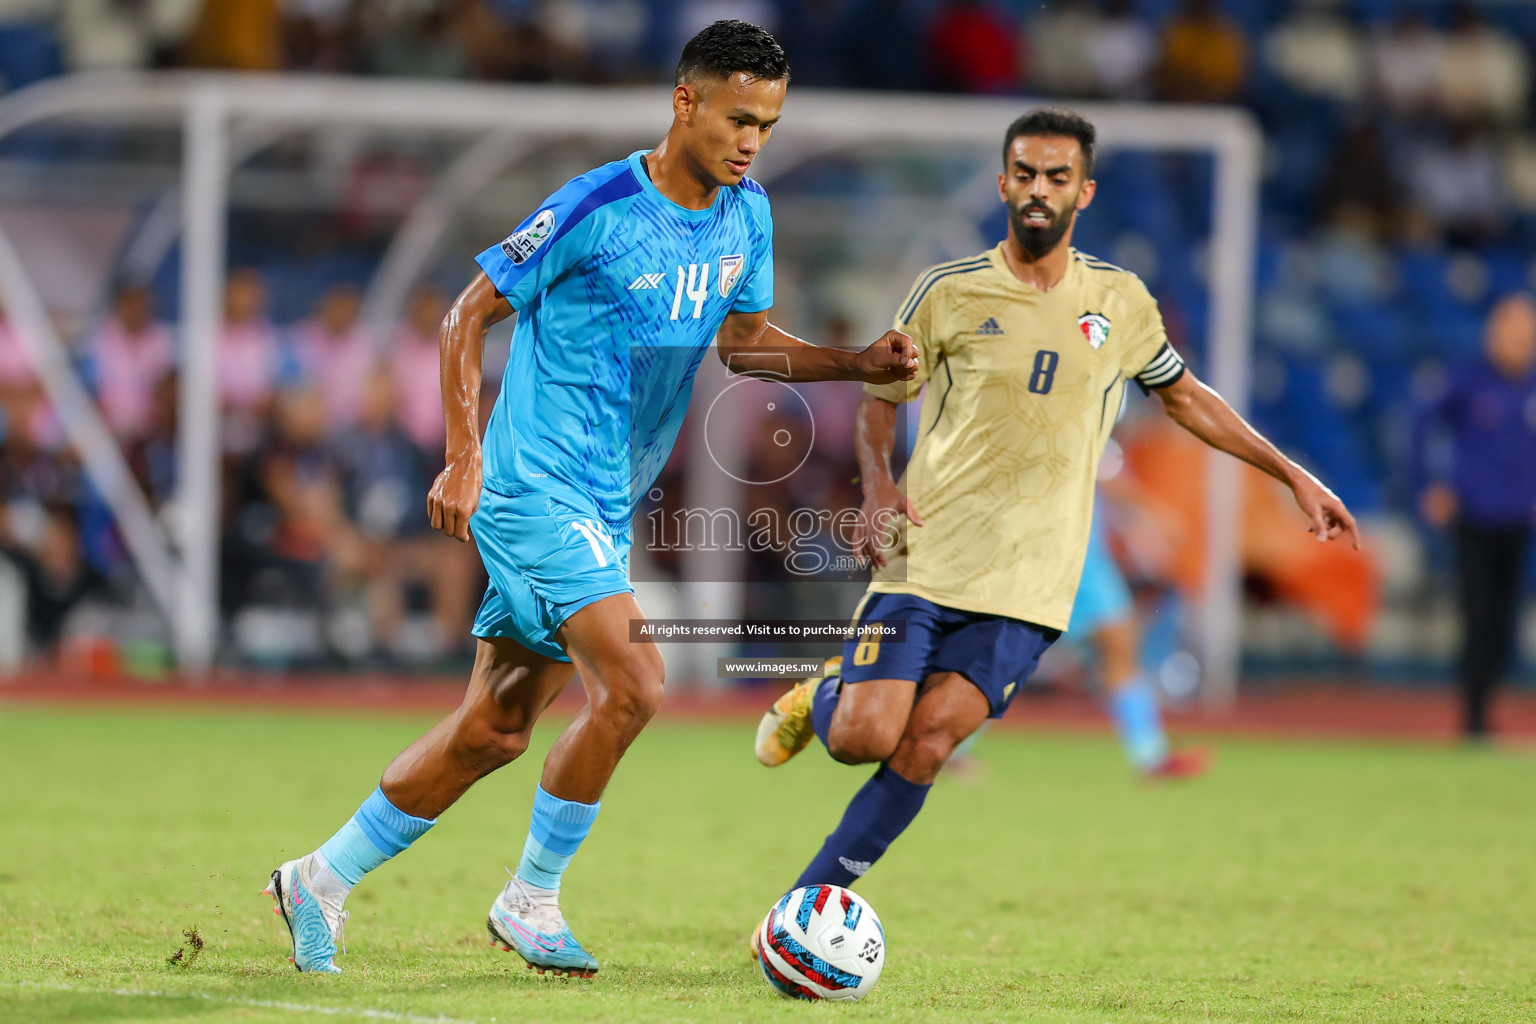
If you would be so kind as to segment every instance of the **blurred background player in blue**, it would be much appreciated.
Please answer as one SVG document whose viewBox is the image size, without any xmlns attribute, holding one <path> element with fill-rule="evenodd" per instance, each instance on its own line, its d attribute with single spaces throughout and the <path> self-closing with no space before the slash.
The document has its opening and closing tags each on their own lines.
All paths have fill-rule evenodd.
<svg viewBox="0 0 1536 1024">
<path fill-rule="evenodd" d="M 1090 648 L 1105 708 L 1134 770 L 1149 778 L 1183 778 L 1202 774 L 1208 766 L 1208 757 L 1202 750 L 1172 750 L 1165 731 L 1157 686 L 1142 660 L 1142 636 L 1133 595 L 1113 555 L 1107 536 L 1105 500 L 1101 494 L 1094 515 L 1085 561 L 1066 636 L 1068 640 Z"/>
<path fill-rule="evenodd" d="M 1532 515 L 1536 507 L 1536 300 L 1524 292 L 1506 297 L 1494 306 L 1485 324 L 1483 356 L 1454 376 L 1440 398 L 1422 409 L 1415 426 L 1413 447 L 1422 516 L 1433 526 L 1453 530 L 1460 581 L 1461 654 L 1459 672 L 1464 704 L 1464 733 L 1471 740 L 1481 739 L 1490 732 L 1489 708 L 1494 689 L 1509 666 L 1514 649 Z"/>
</svg>

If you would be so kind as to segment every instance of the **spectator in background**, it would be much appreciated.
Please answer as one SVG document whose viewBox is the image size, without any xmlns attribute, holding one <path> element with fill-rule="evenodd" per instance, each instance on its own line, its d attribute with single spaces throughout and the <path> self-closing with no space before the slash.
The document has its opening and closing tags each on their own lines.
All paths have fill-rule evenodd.
<svg viewBox="0 0 1536 1024">
<path fill-rule="evenodd" d="M 466 40 L 467 17 L 452 4 L 434 4 L 418 8 L 395 8 L 389 13 L 375 13 L 364 27 L 371 35 L 366 45 L 366 64 L 374 73 L 392 76 L 443 79 L 469 77 L 471 66 L 469 47 Z"/>
<path fill-rule="evenodd" d="M 1429 25 L 1418 9 L 1404 10 L 1388 29 L 1378 31 L 1371 44 L 1371 68 L 1373 89 L 1389 110 L 1400 117 L 1417 117 L 1432 108 L 1436 100 L 1445 59 L 1445 38 Z"/>
<path fill-rule="evenodd" d="M 718 20 L 741 20 L 761 27 L 772 34 L 779 30 L 777 5 L 770 0 L 684 0 L 674 5 L 675 13 L 672 29 L 673 40 L 670 52 L 680 52 L 682 48 L 696 33 Z"/>
<path fill-rule="evenodd" d="M 1529 64 L 1522 43 L 1495 27 L 1484 23 L 1471 3 L 1462 2 L 1454 9 L 1452 30 L 1446 40 L 1437 89 L 1440 109 L 1449 117 L 1483 122 L 1516 123 L 1524 118 L 1530 86 Z"/>
<path fill-rule="evenodd" d="M 155 390 L 161 380 L 171 372 L 176 358 L 171 330 L 154 317 L 153 296 L 145 286 L 129 284 L 119 288 L 112 315 L 89 343 L 88 350 L 94 365 L 95 391 L 106 422 L 121 441 L 130 441 L 139 437 L 149 427 Z"/>
<path fill-rule="evenodd" d="M 775 34 L 787 52 L 795 54 L 793 72 L 796 86 L 835 87 L 850 85 L 854 80 L 845 64 L 846 36 L 850 35 L 845 24 L 850 5 L 845 0 L 786 0 L 779 7 L 784 24 Z"/>
<path fill-rule="evenodd" d="M 1379 241 L 1392 237 L 1398 229 L 1400 216 L 1400 190 L 1395 169 L 1388 160 L 1379 134 L 1373 122 L 1363 117 L 1351 122 L 1343 131 L 1330 160 L 1320 193 L 1316 214 L 1319 221 L 1347 221 L 1361 226 L 1371 238 Z"/>
<path fill-rule="evenodd" d="M 417 287 L 410 300 L 405 321 L 396 332 L 389 356 L 398 393 L 401 424 L 405 432 L 419 448 L 439 461 L 443 457 L 445 430 L 439 383 L 439 328 L 448 306 L 446 297 L 438 285 L 424 284 Z"/>
<path fill-rule="evenodd" d="M 1097 91 L 1104 96 L 1126 100 L 1144 100 L 1151 94 L 1151 79 L 1158 57 L 1158 40 L 1152 28 L 1136 12 L 1131 0 L 1107 0 L 1102 18 L 1098 19 L 1085 44 L 1087 57 L 1093 67 Z"/>
<path fill-rule="evenodd" d="M 949 0 L 936 13 L 926 34 L 929 87 L 939 91 L 973 93 L 1002 93 L 1010 90 L 1025 77 L 1015 34 L 1006 22 L 980 0 Z"/>
<path fill-rule="evenodd" d="M 577 80 L 597 82 L 622 82 L 636 79 L 641 71 L 640 50 L 648 30 L 650 12 L 640 0 L 566 0 L 560 3 L 547 4 L 541 9 L 540 20 L 545 34 L 561 52 L 558 70 Z"/>
<path fill-rule="evenodd" d="M 234 512 L 224 544 L 226 602 L 232 607 L 255 603 L 300 608 L 320 607 L 326 595 L 328 561 L 350 536 L 342 511 L 339 470 L 325 436 L 324 398 L 314 389 L 294 389 L 279 393 L 274 403 L 271 430 L 236 472 L 226 473 L 226 508 Z"/>
<path fill-rule="evenodd" d="M 66 66 L 71 70 L 126 70 L 153 66 L 166 48 L 185 37 L 198 13 L 197 0 L 63 0 L 59 13 L 59 30 Z"/>
<path fill-rule="evenodd" d="M 266 288 L 261 274 L 253 268 L 240 268 L 231 273 L 226 284 L 224 321 L 217 340 L 220 396 L 225 415 L 225 450 L 241 453 L 251 451 L 260 441 L 261 423 L 270 401 L 281 361 L 277 332 L 266 316 Z"/>
<path fill-rule="evenodd" d="M 334 440 L 335 459 L 340 467 L 345 516 L 355 529 L 357 542 L 339 564 L 344 575 L 365 585 L 372 636 L 376 643 L 388 644 L 405 617 L 407 586 L 420 583 L 428 592 L 439 648 L 467 635 L 474 612 L 476 556 L 472 547 L 453 542 L 432 531 L 422 503 L 438 465 L 402 430 L 395 378 L 383 370 L 370 375 L 356 425 Z"/>
<path fill-rule="evenodd" d="M 1161 61 L 1158 73 L 1160 98 L 1171 102 L 1234 103 L 1242 95 L 1247 79 L 1248 46 L 1240 28 L 1217 9 L 1213 0 L 1187 0 L 1184 10 L 1166 25 L 1163 35 Z"/>
<path fill-rule="evenodd" d="M 184 60 L 188 66 L 249 71 L 273 71 L 282 68 L 282 30 L 279 0 L 205 0 L 185 45 Z"/>
<path fill-rule="evenodd" d="M 71 611 L 90 597 L 107 597 L 110 592 L 106 580 L 86 562 L 76 510 L 67 503 L 49 502 L 43 505 L 11 506 L 0 519 L 0 551 L 20 569 L 26 584 L 26 627 L 29 645 L 33 650 L 51 658 L 56 653 Z"/>
<path fill-rule="evenodd" d="M 33 367 L 33 357 L 23 337 L 0 308 L 0 412 L 4 413 L 0 426 L 0 437 L 18 433 L 26 434 L 32 441 L 40 441 L 47 432 L 49 406 Z"/>
<path fill-rule="evenodd" d="M 911 91 L 921 85 L 917 71 L 920 67 L 918 17 L 914 0 L 851 0 L 840 29 L 848 65 L 846 83 L 861 88 Z"/>
<path fill-rule="evenodd" d="M 1103 18 L 1087 0 L 1066 0 L 1044 9 L 1028 21 L 1020 38 L 1019 53 L 1029 53 L 1030 85 L 1055 97 L 1080 97 L 1097 95 L 1100 88 L 1096 66 L 1090 57 L 1089 45 Z"/>
<path fill-rule="evenodd" d="M 280 0 L 282 9 L 282 36 L 285 67 L 289 70 L 346 73 L 357 70 L 359 33 L 358 14 L 351 0 Z"/>
<path fill-rule="evenodd" d="M 1408 182 L 1414 202 L 1414 214 L 1423 223 L 1418 232 L 1440 235 L 1457 244 L 1474 246 L 1496 239 L 1505 229 L 1508 206 L 1499 158 L 1489 141 L 1478 134 L 1469 122 L 1455 122 L 1443 133 L 1426 134 L 1408 150 Z"/>
<path fill-rule="evenodd" d="M 178 392 L 176 375 L 172 373 L 160 378 L 150 397 L 149 415 L 142 433 L 125 451 L 129 467 L 153 507 L 159 508 L 174 498 L 177 481 L 177 436 Z"/>
<path fill-rule="evenodd" d="M 1306 0 L 1292 9 L 1286 18 L 1271 28 L 1264 39 L 1265 57 L 1279 78 L 1299 93 L 1351 104 L 1364 94 L 1367 80 L 1367 65 L 1364 45 L 1356 26 L 1338 14 L 1330 0 Z"/>
<path fill-rule="evenodd" d="M 349 427 L 356 420 L 376 360 L 371 340 L 358 323 L 361 295 L 355 286 L 341 283 L 326 290 L 317 301 L 312 316 L 294 327 L 290 337 L 291 354 L 302 383 L 324 394 L 329 428 L 334 431 Z"/>
<path fill-rule="evenodd" d="M 1421 412 L 1414 430 L 1415 477 L 1422 485 L 1419 510 L 1429 525 L 1454 529 L 1461 588 L 1462 651 L 1459 674 L 1464 700 L 1463 726 L 1468 739 L 1483 738 L 1490 730 L 1488 713 L 1491 697 L 1514 652 L 1526 549 L 1536 505 L 1536 300 L 1523 294 L 1502 299 L 1493 309 L 1486 324 L 1484 358 L 1455 377 L 1441 398 Z"/>
</svg>

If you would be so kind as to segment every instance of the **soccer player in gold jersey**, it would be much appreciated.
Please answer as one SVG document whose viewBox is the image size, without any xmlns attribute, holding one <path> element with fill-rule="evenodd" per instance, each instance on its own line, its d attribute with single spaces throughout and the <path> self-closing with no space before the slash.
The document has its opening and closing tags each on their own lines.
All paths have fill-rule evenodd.
<svg viewBox="0 0 1536 1024">
<path fill-rule="evenodd" d="M 1137 276 L 1072 248 L 1072 227 L 1094 198 L 1094 126 L 1069 110 L 1037 110 L 1016 120 L 1006 131 L 998 193 L 1009 213 L 1007 238 L 993 250 L 931 268 L 920 276 L 897 312 L 895 328 L 912 336 L 920 357 L 915 380 L 867 387 L 857 415 L 857 445 L 864 495 L 861 553 L 873 563 L 873 579 L 853 618 L 860 625 L 904 623 L 904 640 L 852 639 L 822 678 L 807 680 L 776 701 L 759 726 L 756 753 L 769 766 L 785 762 L 817 736 L 839 762 L 880 764 L 797 882 L 847 885 L 866 872 L 916 816 L 934 779 L 959 743 L 1005 709 L 1042 654 L 1068 625 L 1089 539 L 1097 464 L 1130 381 L 1158 395 L 1170 417 L 1201 439 L 1286 483 L 1320 542 L 1347 536 L 1358 547 L 1356 522 L 1339 498 L 1241 419 L 1219 395 L 1196 379 L 1169 344 L 1156 302 Z M 889 467 L 899 405 L 922 392 L 918 439 L 901 481 Z"/>
</svg>

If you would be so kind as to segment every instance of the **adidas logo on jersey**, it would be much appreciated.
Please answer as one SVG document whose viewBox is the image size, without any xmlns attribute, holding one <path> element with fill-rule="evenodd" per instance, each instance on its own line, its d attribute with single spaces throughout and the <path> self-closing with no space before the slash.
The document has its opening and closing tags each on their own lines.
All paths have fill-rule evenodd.
<svg viewBox="0 0 1536 1024">
<path fill-rule="evenodd" d="M 986 336 L 999 336 L 1005 333 L 994 317 L 990 317 L 976 329 L 975 334 Z"/>
<path fill-rule="evenodd" d="M 651 290 L 658 289 L 668 276 L 665 272 L 639 275 L 629 286 L 627 290 Z"/>
</svg>

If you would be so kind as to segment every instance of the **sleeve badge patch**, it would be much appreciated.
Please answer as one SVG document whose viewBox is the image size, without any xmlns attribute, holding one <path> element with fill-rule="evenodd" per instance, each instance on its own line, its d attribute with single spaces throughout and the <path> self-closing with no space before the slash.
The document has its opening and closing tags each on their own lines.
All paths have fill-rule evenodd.
<svg viewBox="0 0 1536 1024">
<path fill-rule="evenodd" d="M 553 234 L 556 218 L 553 210 L 546 209 L 539 212 L 528 226 L 510 235 L 501 245 L 501 249 L 514 265 L 521 265 L 539 249 Z"/>
</svg>

